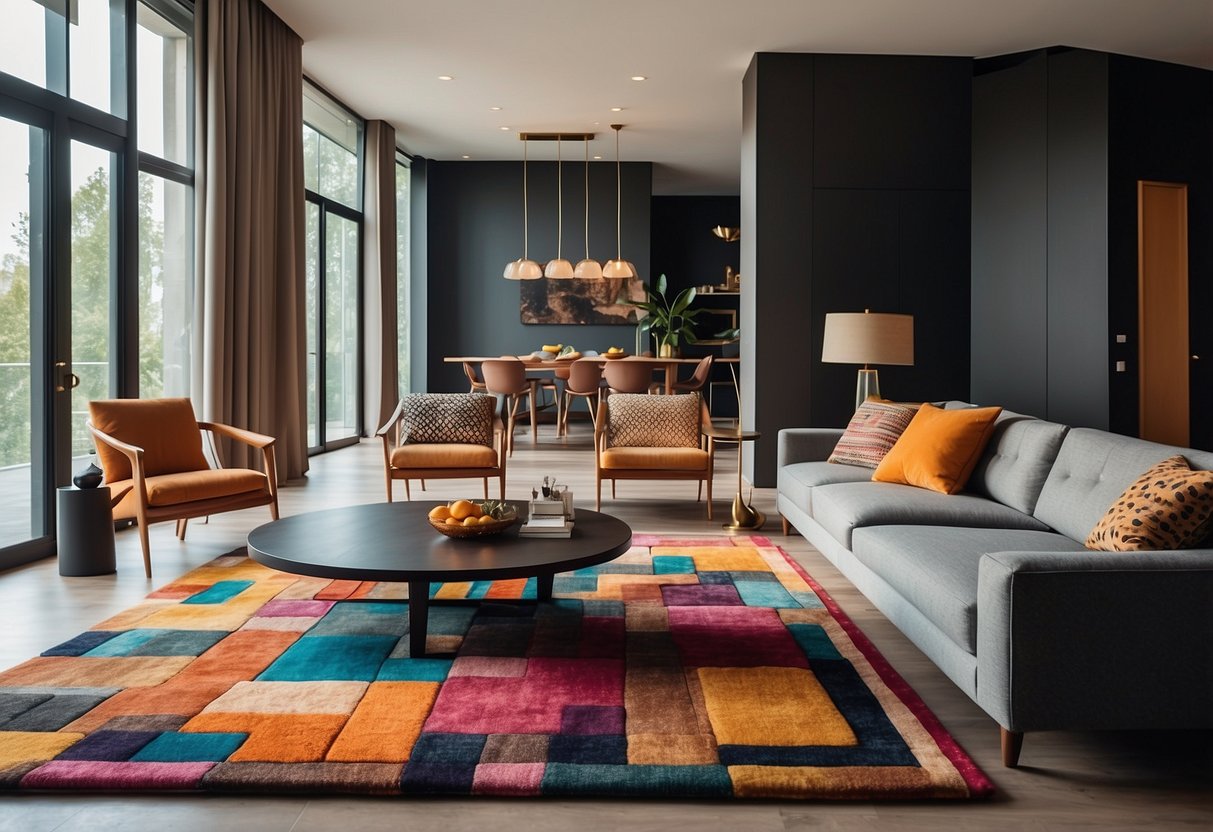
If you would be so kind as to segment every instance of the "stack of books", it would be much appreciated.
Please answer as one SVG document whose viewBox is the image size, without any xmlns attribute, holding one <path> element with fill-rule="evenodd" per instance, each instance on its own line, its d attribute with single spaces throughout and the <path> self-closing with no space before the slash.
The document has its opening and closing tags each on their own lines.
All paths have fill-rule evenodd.
<svg viewBox="0 0 1213 832">
<path fill-rule="evenodd" d="M 567 538 L 571 536 L 573 521 L 565 516 L 565 505 L 563 500 L 531 500 L 528 521 L 519 529 L 519 537 Z"/>
</svg>

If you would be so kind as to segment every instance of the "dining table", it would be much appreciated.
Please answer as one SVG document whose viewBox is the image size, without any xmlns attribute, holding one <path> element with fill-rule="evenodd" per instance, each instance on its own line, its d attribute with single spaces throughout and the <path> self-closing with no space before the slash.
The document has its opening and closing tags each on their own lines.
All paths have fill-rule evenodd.
<svg viewBox="0 0 1213 832">
<path fill-rule="evenodd" d="M 702 357 L 627 356 L 616 359 L 611 359 L 602 354 L 594 356 L 579 356 L 600 361 L 603 365 L 610 361 L 622 361 L 645 362 L 653 365 L 654 370 L 660 370 L 664 373 L 663 391 L 668 394 L 673 392 L 673 386 L 677 379 L 677 372 L 680 365 L 695 365 L 701 361 Z M 543 372 L 553 373 L 559 369 L 568 367 L 574 359 L 546 358 L 537 358 L 531 355 L 514 356 L 523 362 L 528 373 Z M 493 355 L 495 356 L 448 356 L 443 359 L 444 363 L 458 364 L 467 363 L 479 364 L 484 361 L 512 356 Z M 740 359 L 736 356 L 723 357 L 716 356 L 713 363 L 730 364 L 739 363 Z"/>
</svg>

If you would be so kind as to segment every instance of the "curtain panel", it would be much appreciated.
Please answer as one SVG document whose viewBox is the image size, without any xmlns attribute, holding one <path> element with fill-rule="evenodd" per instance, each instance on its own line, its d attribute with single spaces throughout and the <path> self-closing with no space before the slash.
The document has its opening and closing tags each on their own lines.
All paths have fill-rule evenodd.
<svg viewBox="0 0 1213 832">
<path fill-rule="evenodd" d="M 388 420 L 395 408 L 399 395 L 398 366 L 397 286 L 396 137 L 394 128 L 385 121 L 367 121 L 365 133 L 364 222 L 363 247 L 364 362 L 363 392 L 364 404 L 364 430 L 371 435 Z"/>
<path fill-rule="evenodd" d="M 302 128 L 302 39 L 258 0 L 208 0 L 197 4 L 198 101 L 197 134 L 197 275 L 193 361 L 195 406 L 201 417 L 275 436 L 279 480 L 300 477 L 307 471 L 304 237 L 305 233 Z M 224 462 L 235 467 L 254 463 L 246 447 L 228 442 L 219 447 Z"/>
</svg>

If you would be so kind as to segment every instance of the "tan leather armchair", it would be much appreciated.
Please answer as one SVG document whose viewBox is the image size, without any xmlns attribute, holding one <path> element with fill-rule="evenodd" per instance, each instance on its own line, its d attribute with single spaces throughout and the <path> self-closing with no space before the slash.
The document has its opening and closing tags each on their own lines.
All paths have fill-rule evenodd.
<svg viewBox="0 0 1213 832">
<path fill-rule="evenodd" d="M 151 577 L 148 524 L 167 520 L 177 520 L 177 536 L 184 541 L 188 519 L 268 504 L 273 520 L 279 517 L 274 449 L 275 438 L 219 423 L 197 421 L 190 400 L 185 398 L 96 400 L 89 403 L 90 419 L 86 424 L 94 439 L 106 486 L 110 486 L 114 520 L 134 519 L 138 526 L 146 576 Z M 202 450 L 202 434 L 204 430 L 262 450 L 264 471 L 241 468 L 211 468 Z"/>
<path fill-rule="evenodd" d="M 707 519 L 712 520 L 712 479 L 714 467 L 714 447 L 705 443 L 701 430 L 702 426 L 710 423 L 710 414 L 699 393 L 664 396 L 653 396 L 637 393 L 614 393 L 601 401 L 595 427 L 596 507 L 601 510 L 601 486 L 604 479 L 611 480 L 611 497 L 616 497 L 616 481 L 620 479 L 663 480 L 698 480 L 697 501 L 701 499 L 706 482 Z"/>
<path fill-rule="evenodd" d="M 394 413 L 376 433 L 383 443 L 387 502 L 393 502 L 393 479 L 404 480 L 407 501 L 411 499 L 409 480 L 420 479 L 423 487 L 427 479 L 482 478 L 484 486 L 484 498 L 488 499 L 488 479 L 499 478 L 501 500 L 505 499 L 508 438 L 503 422 L 495 413 L 495 400 L 491 395 L 474 394 L 414 394 L 402 398 Z M 491 426 L 491 439 L 484 437 L 486 425 Z"/>
</svg>

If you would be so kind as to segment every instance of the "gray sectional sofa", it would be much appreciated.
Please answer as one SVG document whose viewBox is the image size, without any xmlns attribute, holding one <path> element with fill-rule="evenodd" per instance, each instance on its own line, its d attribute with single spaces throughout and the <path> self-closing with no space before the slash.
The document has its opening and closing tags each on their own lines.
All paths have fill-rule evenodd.
<svg viewBox="0 0 1213 832">
<path fill-rule="evenodd" d="M 1090 429 L 1074 428 L 1004 411 L 964 494 L 949 496 L 910 486 L 870 482 L 870 469 L 826 463 L 842 429 L 784 429 L 779 433 L 777 505 L 787 534 L 793 525 L 1001 727 L 1004 764 L 1017 765 L 1024 732 L 1045 730 L 1213 728 L 1213 548 L 1137 553 L 1086 551 L 1082 541 L 1127 486 L 1158 461 L 1180 452 L 1194 468 L 1213 469 L 1213 453 L 1175 448 Z"/>
</svg>

